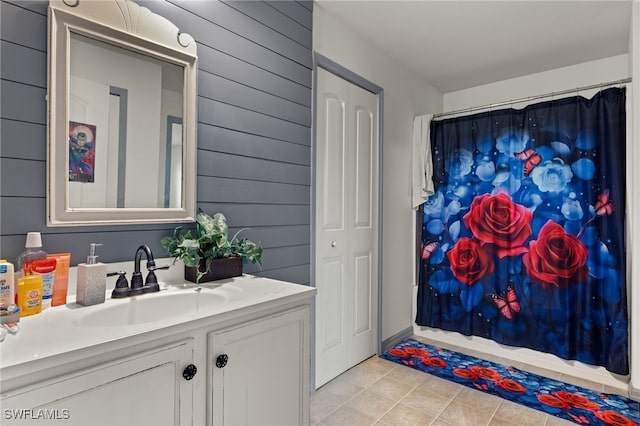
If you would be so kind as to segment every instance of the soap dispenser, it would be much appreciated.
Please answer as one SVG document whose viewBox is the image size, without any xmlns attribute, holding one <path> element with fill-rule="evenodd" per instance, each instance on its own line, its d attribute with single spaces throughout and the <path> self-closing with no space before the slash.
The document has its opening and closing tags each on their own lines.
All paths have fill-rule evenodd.
<svg viewBox="0 0 640 426">
<path fill-rule="evenodd" d="M 105 264 L 98 262 L 98 257 L 96 253 L 96 247 L 103 244 L 90 243 L 90 251 L 85 263 L 78 264 L 77 269 L 77 280 L 76 303 L 86 306 L 103 303 L 105 301 L 106 287 L 106 280 L 107 276 Z"/>
</svg>

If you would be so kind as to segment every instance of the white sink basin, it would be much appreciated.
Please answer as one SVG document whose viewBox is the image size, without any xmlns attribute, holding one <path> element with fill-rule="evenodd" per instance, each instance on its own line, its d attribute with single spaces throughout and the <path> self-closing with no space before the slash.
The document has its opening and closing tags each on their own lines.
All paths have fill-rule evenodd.
<svg viewBox="0 0 640 426">
<path fill-rule="evenodd" d="M 209 310 L 227 301 L 227 297 L 223 294 L 206 291 L 184 290 L 147 294 L 121 299 L 108 300 L 105 304 L 82 308 L 82 312 L 74 318 L 73 323 L 77 326 L 99 327 L 122 326 L 162 321 Z"/>
</svg>

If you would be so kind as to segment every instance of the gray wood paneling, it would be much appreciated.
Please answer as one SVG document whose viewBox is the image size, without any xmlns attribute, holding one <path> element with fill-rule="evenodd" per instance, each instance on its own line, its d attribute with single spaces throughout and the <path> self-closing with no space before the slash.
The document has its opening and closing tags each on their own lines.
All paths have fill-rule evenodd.
<svg viewBox="0 0 640 426">
<path fill-rule="evenodd" d="M 3 60 L 0 63 L 2 79 L 16 81 L 46 89 L 47 81 L 47 53 L 42 51 L 24 47 L 13 43 L 2 41 L 0 44 L 0 54 Z M 21 61 L 15 61 L 10 58 L 20 57 Z"/>
<path fill-rule="evenodd" d="M 9 3 L 3 2 L 0 5 L 0 39 L 12 42 L 16 44 L 44 51 L 46 51 L 47 39 L 47 18 L 46 16 Z"/>
<path fill-rule="evenodd" d="M 170 16 L 170 20 L 184 32 L 189 33 L 198 43 L 203 44 L 284 77 L 310 88 L 311 84 L 311 73 L 309 68 L 257 44 L 241 36 L 229 31 L 202 18 L 188 10 L 176 6 L 167 2 L 160 1 L 144 2 L 149 9 L 166 16 Z"/>
<path fill-rule="evenodd" d="M 0 187 L 3 197 L 0 201 L 0 228 L 4 233 L 9 232 L 15 235 L 20 235 L 23 239 L 27 232 L 36 231 L 43 232 L 47 231 L 42 212 L 46 210 L 46 198 L 23 198 L 4 197 L 4 190 Z M 9 259 L 15 259 L 15 257 L 21 250 L 17 251 L 14 249 L 13 254 L 10 255 L 0 248 L 0 255 L 9 257 Z M 3 160 L 0 158 L 0 166 Z M 4 177 L 0 176 L 3 181 Z"/>
<path fill-rule="evenodd" d="M 236 179 L 198 176 L 198 182 L 197 197 L 199 202 L 221 202 L 259 204 L 282 204 L 305 205 L 309 204 L 310 194 L 310 187 L 306 186 L 289 184 L 254 181 L 244 181 Z"/>
<path fill-rule="evenodd" d="M 299 246 L 295 246 L 275 248 L 268 248 L 263 250 L 263 271 L 280 268 L 300 266 L 308 263 L 308 255 L 310 248 L 308 245 L 303 245 Z M 249 271 L 256 271 L 261 269 L 256 265 L 246 265 Z"/>
<path fill-rule="evenodd" d="M 255 272 L 256 275 L 274 279 L 289 281 L 295 283 L 306 285 L 310 285 L 310 264 L 302 265 L 278 269 L 273 269 L 266 271 L 261 271 Z"/>
<path fill-rule="evenodd" d="M 7 158 L 0 158 L 0 188 L 3 197 L 46 197 L 46 188 L 43 184 L 46 180 L 46 163 L 42 161 L 27 160 Z"/>
<path fill-rule="evenodd" d="M 0 101 L 0 118 L 5 118 L 39 124 L 46 124 L 46 89 L 10 81 L 2 80 L 0 83 L 0 91 L 2 94 Z"/>
<path fill-rule="evenodd" d="M 246 270 L 264 276 L 308 284 L 310 269 L 310 204 L 312 40 L 312 3 L 231 2 L 176 0 L 139 2 L 170 20 L 197 40 L 199 57 L 198 142 L 198 206 L 209 213 L 222 212 L 228 217 L 232 232 L 249 226 L 241 235 L 264 244 L 264 268 L 248 265 Z M 12 260 L 23 250 L 26 231 L 41 231 L 45 248 L 50 252 L 72 252 L 72 266 L 84 260 L 91 242 L 103 243 L 99 257 L 103 262 L 132 261 L 139 244 L 149 244 L 157 258 L 167 257 L 160 245 L 161 238 L 171 234 L 177 224 L 165 224 L 64 227 L 49 228 L 46 224 L 46 95 L 47 1 L 0 1 L 0 46 L 1 50 L 0 79 L 1 102 L 0 141 L 0 254 Z"/>
<path fill-rule="evenodd" d="M 222 128 L 201 123 L 198 129 L 198 145 L 200 149 L 208 150 L 251 157 L 275 160 L 288 163 L 310 166 L 310 147 L 299 145 L 293 143 L 265 137 Z"/>
<path fill-rule="evenodd" d="M 312 11 L 298 3 L 294 1 L 284 0 L 274 1 L 276 0 L 270 0 L 265 3 L 279 11 L 288 17 L 309 29 L 312 29 L 312 24 L 313 20 L 312 15 Z"/>
<path fill-rule="evenodd" d="M 11 0 L 7 2 L 17 6 L 40 14 L 46 16 L 49 2 L 48 0 Z"/>
<path fill-rule="evenodd" d="M 303 265 L 308 263 L 308 254 L 310 250 L 309 245 L 302 245 L 298 246 L 291 246 L 267 249 L 264 256 L 265 260 L 265 264 L 269 265 L 269 269 L 275 269 L 279 267 L 289 267 Z M 268 264 L 266 263 L 267 259 L 272 261 Z"/>
<path fill-rule="evenodd" d="M 246 204 L 220 203 L 211 203 L 201 202 L 200 206 L 203 210 L 213 212 L 222 212 L 227 218 L 232 218 L 234 226 L 238 227 L 267 226 L 303 225 L 309 227 L 310 221 L 310 209 L 309 205 L 284 205 Z"/>
<path fill-rule="evenodd" d="M 200 88 L 199 95 L 207 98 L 250 110 L 305 126 L 310 128 L 311 124 L 310 108 L 255 89 L 218 76 L 201 71 L 198 76 L 198 80 Z"/>
<path fill-rule="evenodd" d="M 165 236 L 170 235 L 170 231 L 164 230 L 136 231 L 134 240 L 129 237 L 130 231 L 123 231 L 117 232 L 100 230 L 104 228 L 97 227 L 95 232 L 85 233 L 81 232 L 73 233 L 52 233 L 42 232 L 43 249 L 49 253 L 63 253 L 70 252 L 72 256 L 71 261 L 72 267 L 85 261 L 89 251 L 90 244 L 95 242 L 104 244 L 98 251 L 100 261 L 108 263 L 113 262 L 124 262 L 129 261 L 133 262 L 136 250 L 140 244 L 148 245 L 156 258 L 169 257 L 160 244 L 160 240 Z M 25 235 L 7 235 L 0 240 L 0 249 L 4 255 L 15 262 L 16 257 L 23 251 L 26 237 Z"/>
<path fill-rule="evenodd" d="M 201 176 L 244 179 L 275 183 L 284 183 L 310 186 L 310 176 L 309 167 L 279 162 L 275 161 L 241 156 L 210 151 L 201 151 L 199 155 L 200 166 L 198 172 Z"/>
<path fill-rule="evenodd" d="M 43 213 L 46 209 L 46 198 L 40 197 L 7 197 L 2 200 L 0 219 L 0 229 L 6 230 L 10 230 L 12 234 L 24 236 L 27 232 L 36 231 L 46 234 L 70 234 L 104 232 L 131 232 L 131 227 L 127 225 L 115 225 L 104 227 L 81 226 L 67 227 L 47 227 Z M 134 230 L 138 231 L 165 230 L 168 236 L 177 224 L 149 224 L 147 225 L 136 225 Z"/>
<path fill-rule="evenodd" d="M 304 7 L 311 11 L 313 10 L 313 1 L 308 1 L 298 0 L 296 1 Z"/>
<path fill-rule="evenodd" d="M 0 120 L 0 157 L 7 157 L 45 161 L 47 153 L 46 140 L 46 126 L 43 124 L 36 124 L 5 119 Z"/>
<path fill-rule="evenodd" d="M 294 83 L 290 80 L 280 76 L 262 68 L 216 50 L 206 45 L 199 45 L 199 69 L 242 84 L 300 104 L 309 107 L 311 106 L 311 92 L 308 87 L 300 84 Z"/>
<path fill-rule="evenodd" d="M 260 1 L 223 0 L 225 4 L 268 26 L 295 41 L 305 46 L 312 46 L 312 33 L 310 29 L 292 20 L 277 10 Z"/>
<path fill-rule="evenodd" d="M 199 120 L 203 123 L 263 136 L 304 145 L 310 146 L 310 128 L 263 114 L 204 98 L 199 98 L 198 106 L 199 112 Z"/>
<path fill-rule="evenodd" d="M 293 246 L 308 245 L 310 241 L 309 227 L 305 225 L 298 225 L 294 226 L 265 227 L 241 228 L 237 228 L 233 227 L 229 228 L 229 235 L 232 236 L 243 228 L 238 238 L 246 238 L 257 243 L 261 243 L 264 249 L 278 247 Z"/>
<path fill-rule="evenodd" d="M 299 44 L 265 25 L 260 21 L 255 20 L 222 2 L 214 1 L 171 0 L 171 2 L 227 30 L 243 37 L 257 44 L 309 68 L 312 68 L 312 57 L 310 47 Z M 295 26 L 293 22 L 283 22 L 282 25 Z"/>
</svg>

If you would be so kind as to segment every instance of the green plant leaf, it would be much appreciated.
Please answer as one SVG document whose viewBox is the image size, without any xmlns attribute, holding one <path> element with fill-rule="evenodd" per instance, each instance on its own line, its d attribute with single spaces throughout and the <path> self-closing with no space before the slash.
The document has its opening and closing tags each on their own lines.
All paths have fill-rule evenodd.
<svg viewBox="0 0 640 426">
<path fill-rule="evenodd" d="M 186 239 L 186 238 L 182 240 L 178 246 L 183 248 L 190 249 L 198 249 L 199 251 L 200 246 L 199 241 L 194 239 Z"/>
<path fill-rule="evenodd" d="M 190 230 L 183 231 L 180 226 L 174 229 L 173 236 L 162 238 L 161 244 L 174 259 L 181 259 L 186 267 L 198 267 L 197 281 L 210 270 L 211 259 L 218 258 L 226 258 L 239 255 L 243 260 L 258 264 L 262 267 L 262 249 L 260 245 L 246 239 L 238 239 L 238 234 L 247 228 L 240 229 L 229 242 L 228 237 L 228 226 L 225 216 L 221 213 L 216 213 L 213 217 L 199 209 L 196 218 L 196 238 Z M 202 272 L 199 268 L 201 259 L 205 260 L 206 270 Z"/>
<path fill-rule="evenodd" d="M 216 213 L 213 218 L 214 226 L 214 233 L 220 236 L 220 242 L 226 242 L 228 238 L 228 227 L 227 222 L 225 216 L 221 213 Z"/>
</svg>

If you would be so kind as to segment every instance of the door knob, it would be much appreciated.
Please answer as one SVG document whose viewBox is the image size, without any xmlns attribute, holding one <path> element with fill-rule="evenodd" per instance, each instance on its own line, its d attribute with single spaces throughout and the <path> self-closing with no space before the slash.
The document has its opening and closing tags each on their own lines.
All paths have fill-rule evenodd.
<svg viewBox="0 0 640 426">
<path fill-rule="evenodd" d="M 220 354 L 216 359 L 216 367 L 219 368 L 223 368 L 227 365 L 228 361 L 228 355 L 224 354 Z"/>
<path fill-rule="evenodd" d="M 337 242 L 335 241 L 331 241 L 330 245 L 332 246 L 330 247 L 335 247 L 337 246 Z"/>
<path fill-rule="evenodd" d="M 195 376 L 197 372 L 197 368 L 194 364 L 190 364 L 184 369 L 182 374 L 184 379 L 189 380 L 193 379 Z"/>
</svg>

